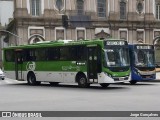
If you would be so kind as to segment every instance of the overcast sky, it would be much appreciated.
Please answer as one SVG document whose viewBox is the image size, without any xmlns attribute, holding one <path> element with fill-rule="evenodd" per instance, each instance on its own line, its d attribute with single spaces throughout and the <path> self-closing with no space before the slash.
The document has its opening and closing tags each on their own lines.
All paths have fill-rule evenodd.
<svg viewBox="0 0 160 120">
<path fill-rule="evenodd" d="M 3 27 L 4 25 L 9 23 L 9 18 L 13 18 L 13 1 L 2 1 L 0 0 L 0 21 Z"/>
</svg>

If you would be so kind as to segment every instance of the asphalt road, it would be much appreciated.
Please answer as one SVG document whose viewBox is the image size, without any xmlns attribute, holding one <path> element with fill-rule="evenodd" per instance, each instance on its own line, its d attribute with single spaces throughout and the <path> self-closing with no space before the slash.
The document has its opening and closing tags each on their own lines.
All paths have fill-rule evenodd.
<svg viewBox="0 0 160 120">
<path fill-rule="evenodd" d="M 80 88 L 75 84 L 61 84 L 58 86 L 51 86 L 47 83 L 43 83 L 38 86 L 30 86 L 25 82 L 19 82 L 15 80 L 7 79 L 0 82 L 0 111 L 160 111 L 160 82 L 142 82 L 135 85 L 130 85 L 129 83 L 121 84 L 113 84 L 109 86 L 109 87 L 105 89 L 98 85 L 93 85 L 89 88 Z M 83 119 L 82 117 L 78 119 Z"/>
</svg>

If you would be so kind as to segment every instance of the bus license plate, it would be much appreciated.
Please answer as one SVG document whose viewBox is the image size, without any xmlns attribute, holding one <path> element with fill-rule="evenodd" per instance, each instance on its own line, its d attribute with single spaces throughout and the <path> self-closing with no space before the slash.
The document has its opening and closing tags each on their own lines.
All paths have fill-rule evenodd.
<svg viewBox="0 0 160 120">
<path fill-rule="evenodd" d="M 120 81 L 124 80 L 124 78 L 119 78 Z"/>
<path fill-rule="evenodd" d="M 150 76 L 146 76 L 146 78 L 150 78 Z"/>
</svg>

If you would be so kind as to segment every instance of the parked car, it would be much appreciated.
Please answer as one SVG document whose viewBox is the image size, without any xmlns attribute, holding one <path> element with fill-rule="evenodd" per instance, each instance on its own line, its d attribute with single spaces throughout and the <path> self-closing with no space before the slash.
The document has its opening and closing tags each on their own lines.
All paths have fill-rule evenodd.
<svg viewBox="0 0 160 120">
<path fill-rule="evenodd" d="M 4 73 L 0 68 L 0 79 L 3 80 L 5 79 L 5 77 Z"/>
</svg>

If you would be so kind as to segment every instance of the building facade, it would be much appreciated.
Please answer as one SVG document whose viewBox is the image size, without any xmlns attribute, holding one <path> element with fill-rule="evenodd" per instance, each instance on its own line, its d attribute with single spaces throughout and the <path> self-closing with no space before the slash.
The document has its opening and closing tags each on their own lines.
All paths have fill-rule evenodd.
<svg viewBox="0 0 160 120">
<path fill-rule="evenodd" d="M 7 46 L 5 42 L 3 40 L 5 37 L 6 33 L 5 33 L 1 31 L 6 29 L 5 28 L 10 22 L 13 18 L 13 13 L 14 9 L 13 9 L 14 7 L 13 0 L 0 0 L 0 49 L 1 49 L 6 46 Z M 2 67 L 2 51 L 0 51 L 0 67 Z"/>
<path fill-rule="evenodd" d="M 70 39 L 74 40 L 87 39 L 102 38 L 111 37 L 116 39 L 119 38 L 127 40 L 130 43 L 151 43 L 151 45 L 154 41 L 157 45 L 159 40 L 160 32 L 160 0 L 14 0 L 14 19 L 9 26 L 8 29 L 16 34 L 22 38 L 22 39 L 11 36 L 9 41 L 7 41 L 9 45 L 20 44 L 30 44 L 39 41 L 43 41 L 63 39 Z M 68 18 L 68 25 L 66 29 L 62 23 L 62 16 L 67 14 Z"/>
</svg>

